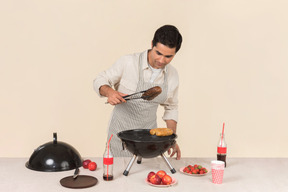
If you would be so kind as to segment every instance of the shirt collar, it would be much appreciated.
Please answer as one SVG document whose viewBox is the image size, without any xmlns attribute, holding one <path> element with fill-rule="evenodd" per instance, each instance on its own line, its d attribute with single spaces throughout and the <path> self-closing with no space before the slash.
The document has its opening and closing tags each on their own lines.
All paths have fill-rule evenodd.
<svg viewBox="0 0 288 192">
<path fill-rule="evenodd" d="M 148 58 L 148 51 L 150 50 L 145 50 L 147 51 L 142 52 L 142 70 L 149 69 Z M 167 73 L 167 65 L 166 65 L 163 70 L 163 72 Z"/>
</svg>

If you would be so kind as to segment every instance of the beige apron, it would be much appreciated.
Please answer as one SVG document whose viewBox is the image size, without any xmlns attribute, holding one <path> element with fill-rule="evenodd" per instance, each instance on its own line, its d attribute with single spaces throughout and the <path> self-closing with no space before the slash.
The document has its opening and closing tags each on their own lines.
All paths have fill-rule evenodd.
<svg viewBox="0 0 288 192">
<path fill-rule="evenodd" d="M 137 87 L 136 92 L 148 89 L 155 86 L 160 86 L 162 89 L 162 93 L 152 100 L 148 101 L 141 99 L 130 100 L 125 103 L 119 104 L 114 107 L 113 114 L 110 123 L 108 135 L 107 140 L 113 134 L 110 145 L 112 152 L 115 157 L 129 157 L 133 155 L 127 150 L 123 150 L 122 143 L 120 139 L 117 135 L 117 133 L 122 131 L 134 129 L 148 129 L 157 128 L 157 109 L 160 103 L 164 103 L 167 98 L 168 86 L 167 80 L 167 76 L 165 73 L 163 84 L 156 84 L 148 82 L 144 82 L 143 72 L 142 67 L 142 63 L 146 61 L 147 63 L 147 58 L 144 58 L 143 52 L 139 57 L 139 81 Z"/>
</svg>

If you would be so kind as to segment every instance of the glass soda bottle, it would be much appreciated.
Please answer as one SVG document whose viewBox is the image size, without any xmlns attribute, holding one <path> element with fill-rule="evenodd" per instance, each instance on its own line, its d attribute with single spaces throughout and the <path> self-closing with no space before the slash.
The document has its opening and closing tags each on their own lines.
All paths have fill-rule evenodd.
<svg viewBox="0 0 288 192">
<path fill-rule="evenodd" d="M 106 182 L 107 181 L 113 180 L 113 155 L 110 149 L 109 145 L 106 144 L 105 153 L 104 151 L 103 160 L 103 178 Z"/>
<path fill-rule="evenodd" d="M 227 147 L 227 143 L 226 143 L 224 134 L 223 132 L 223 137 L 221 132 L 220 137 L 217 148 L 217 160 L 224 161 L 225 163 L 225 168 L 226 166 L 226 161 Z"/>
</svg>

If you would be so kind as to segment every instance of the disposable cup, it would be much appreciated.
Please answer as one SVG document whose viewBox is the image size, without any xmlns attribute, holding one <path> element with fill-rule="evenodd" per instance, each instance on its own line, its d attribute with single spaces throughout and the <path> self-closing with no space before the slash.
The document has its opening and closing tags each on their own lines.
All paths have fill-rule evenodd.
<svg viewBox="0 0 288 192">
<path fill-rule="evenodd" d="M 222 161 L 214 160 L 212 161 L 211 162 L 212 178 L 212 182 L 215 184 L 222 184 L 224 172 L 225 163 Z"/>
</svg>

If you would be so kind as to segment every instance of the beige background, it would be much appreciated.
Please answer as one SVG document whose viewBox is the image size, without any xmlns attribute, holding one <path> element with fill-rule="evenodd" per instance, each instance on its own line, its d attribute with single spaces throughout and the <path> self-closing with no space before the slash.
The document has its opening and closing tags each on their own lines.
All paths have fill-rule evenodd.
<svg viewBox="0 0 288 192">
<path fill-rule="evenodd" d="M 288 157 L 288 143 L 287 139 L 288 129 L 288 93 L 287 89 L 288 75 L 288 24 L 288 1 L 284 0 L 214 0 L 157 0 L 136 1 L 132 0 L 111 1 L 89 0 L 57 0 L 47 1 L 25 0 L 6 1 L 0 0 L 0 86 L 1 90 L 0 101 L 0 157 L 29 157 L 35 148 L 42 144 L 52 140 L 52 132 L 58 132 L 58 140 L 72 144 L 83 156 L 102 156 L 105 143 L 108 120 L 113 107 L 105 104 L 106 99 L 100 99 L 93 90 L 92 81 L 98 73 L 107 68 L 122 55 L 142 51 L 149 48 L 155 30 L 165 24 L 173 24 L 178 27 L 184 38 L 183 46 L 173 61 L 173 65 L 178 69 L 180 80 L 178 140 L 184 157 L 215 157 L 216 147 L 223 122 L 226 123 L 225 131 L 229 157 Z M 159 109 L 159 127 L 164 125 L 161 119 L 163 109 Z"/>
</svg>

